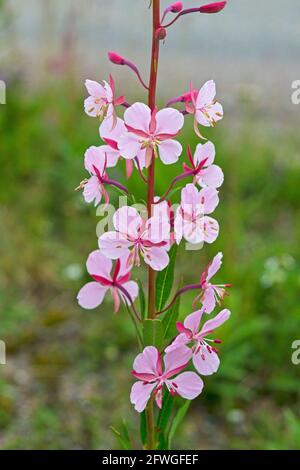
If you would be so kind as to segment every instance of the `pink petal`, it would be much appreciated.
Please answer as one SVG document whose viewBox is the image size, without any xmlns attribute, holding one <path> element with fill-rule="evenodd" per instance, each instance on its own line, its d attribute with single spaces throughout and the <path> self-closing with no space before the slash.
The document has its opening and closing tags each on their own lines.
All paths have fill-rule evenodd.
<svg viewBox="0 0 300 470">
<path fill-rule="evenodd" d="M 205 214 L 209 214 L 211 213 L 215 210 L 219 203 L 218 191 L 214 188 L 206 187 L 200 191 L 199 196 L 201 203 L 204 207 L 204 212 Z"/>
<path fill-rule="evenodd" d="M 97 206 L 101 201 L 102 197 L 102 193 L 98 178 L 95 176 L 91 176 L 87 182 L 84 186 L 83 192 L 83 196 L 86 202 L 91 203 L 94 199 L 95 201 L 95 206 Z"/>
<path fill-rule="evenodd" d="M 194 162 L 196 167 L 201 161 L 206 160 L 205 167 L 212 165 L 216 153 L 214 144 L 211 142 L 207 142 L 204 144 L 198 144 L 194 155 Z"/>
<path fill-rule="evenodd" d="M 103 80 L 105 92 L 106 97 L 109 102 L 111 102 L 113 99 L 113 92 L 111 86 L 104 80 Z"/>
<path fill-rule="evenodd" d="M 151 118 L 151 111 L 149 107 L 143 103 L 137 102 L 132 105 L 131 107 L 126 110 L 124 114 L 124 118 L 125 124 L 137 130 L 143 131 L 145 134 L 149 134 L 149 129 Z"/>
<path fill-rule="evenodd" d="M 141 149 L 140 137 L 130 132 L 127 132 L 120 137 L 118 142 L 120 153 L 125 159 L 132 159 L 136 157 L 140 151 Z"/>
<path fill-rule="evenodd" d="M 197 183 L 201 186 L 206 186 L 214 188 L 218 188 L 223 185 L 224 179 L 224 175 L 222 170 L 219 166 L 215 165 L 211 165 L 211 166 L 202 170 L 196 179 L 197 179 Z"/>
<path fill-rule="evenodd" d="M 215 297 L 214 295 L 214 291 L 213 287 L 207 287 L 204 292 L 202 299 L 202 305 L 206 313 L 209 314 L 214 310 L 216 303 Z"/>
<path fill-rule="evenodd" d="M 95 167 L 100 171 L 98 172 L 102 175 L 103 171 L 105 167 L 105 153 L 103 147 L 103 146 L 98 147 L 94 146 L 90 146 L 85 153 L 84 161 L 85 169 L 91 173 L 89 174 L 91 174 L 95 175 L 95 171 L 93 167 Z"/>
<path fill-rule="evenodd" d="M 212 319 L 207 321 L 203 326 L 201 331 L 198 335 L 204 336 L 210 332 L 211 331 L 213 331 L 220 326 L 230 318 L 231 312 L 227 309 L 223 309 L 216 317 Z"/>
<path fill-rule="evenodd" d="M 156 271 L 160 271 L 166 268 L 169 262 L 169 257 L 166 251 L 162 248 L 155 247 L 151 247 L 144 250 L 144 259 L 147 264 L 151 266 L 152 269 Z"/>
<path fill-rule="evenodd" d="M 156 128 L 155 133 L 156 135 L 163 134 L 170 134 L 176 135 L 184 125 L 184 118 L 182 114 L 178 110 L 171 108 L 166 108 L 157 112 L 156 117 Z"/>
<path fill-rule="evenodd" d="M 104 87 L 99 83 L 95 81 L 86 79 L 88 80 L 85 81 L 85 85 L 88 92 L 92 97 L 103 99 L 106 98 L 106 92 Z"/>
<path fill-rule="evenodd" d="M 200 351 L 193 356 L 193 362 L 194 366 L 199 373 L 206 376 L 211 375 L 217 371 L 219 367 L 220 363 L 220 361 L 217 354 L 213 351 L 209 352 L 206 348 L 207 347 L 203 346 Z"/>
<path fill-rule="evenodd" d="M 160 356 L 158 350 L 153 346 L 148 346 L 144 348 L 143 353 L 138 354 L 134 361 L 133 366 L 134 371 L 138 373 L 151 374 L 155 376 L 159 375 L 158 367 L 158 363 L 160 360 Z"/>
<path fill-rule="evenodd" d="M 182 333 L 178 335 L 171 344 L 166 348 L 165 349 L 165 353 L 167 353 L 173 351 L 173 350 L 181 347 L 186 345 L 190 340 L 188 336 L 184 333 Z"/>
<path fill-rule="evenodd" d="M 210 119 L 202 112 L 203 111 L 197 110 L 195 114 L 195 118 L 198 124 L 199 124 L 206 127 L 211 127 L 211 123 Z"/>
<path fill-rule="evenodd" d="M 87 265 L 87 270 L 90 275 L 98 275 L 110 280 L 111 280 L 112 261 L 103 255 L 100 250 L 96 250 L 91 253 L 90 254 L 87 260 L 86 267 Z"/>
<path fill-rule="evenodd" d="M 192 356 L 192 352 L 191 349 L 185 346 L 183 346 L 167 352 L 164 357 L 164 362 L 165 368 L 163 376 L 168 379 L 178 373 L 184 368 L 186 367 Z"/>
<path fill-rule="evenodd" d="M 204 84 L 200 90 L 196 100 L 196 109 L 200 109 L 209 104 L 210 104 L 214 101 L 216 94 L 216 86 L 214 81 L 210 80 Z"/>
<path fill-rule="evenodd" d="M 130 399 L 131 402 L 134 406 L 136 411 L 140 413 L 145 409 L 152 392 L 156 385 L 156 383 L 146 383 L 139 381 L 134 383 L 131 390 Z"/>
<path fill-rule="evenodd" d="M 184 223 L 181 212 L 180 207 L 179 207 L 176 212 L 176 214 L 174 222 L 174 231 L 176 243 L 179 244 L 181 241 L 183 237 L 183 231 Z"/>
<path fill-rule="evenodd" d="M 105 256 L 111 259 L 117 259 L 124 256 L 128 256 L 129 252 L 128 249 L 132 244 L 121 234 L 117 232 L 109 231 L 111 232 L 107 232 L 100 236 L 99 241 L 99 245 L 100 249 Z"/>
<path fill-rule="evenodd" d="M 102 287 L 99 283 L 95 282 L 91 282 L 84 285 L 79 292 L 77 298 L 78 302 L 80 306 L 86 309 L 93 309 L 99 306 L 102 302 L 105 294 L 107 290 L 107 287 Z"/>
<path fill-rule="evenodd" d="M 167 165 L 172 164 L 178 161 L 178 159 L 182 152 L 182 147 L 180 143 L 174 140 L 169 139 L 164 141 L 159 144 L 159 152 L 160 158 L 163 163 Z"/>
<path fill-rule="evenodd" d="M 149 241 L 153 243 L 159 243 L 169 238 L 170 236 L 170 228 L 169 219 L 167 218 L 162 219 L 161 217 L 153 216 L 147 220 L 144 231 L 142 235 L 142 239 Z"/>
<path fill-rule="evenodd" d="M 107 139 L 118 142 L 121 136 L 127 132 L 123 119 L 117 118 L 115 126 L 113 126 L 113 124 L 112 119 L 108 119 L 104 120 L 100 126 L 99 130 L 101 138 L 103 139 Z"/>
<path fill-rule="evenodd" d="M 116 211 L 113 217 L 113 221 L 115 229 L 120 232 L 135 239 L 139 237 L 139 230 L 143 224 L 143 220 L 136 209 L 132 207 L 128 206 L 124 206 Z"/>
<path fill-rule="evenodd" d="M 210 109 L 209 113 L 211 117 L 212 117 L 214 121 L 218 121 L 222 119 L 224 115 L 224 113 L 222 105 L 220 103 L 216 102 Z"/>
<path fill-rule="evenodd" d="M 84 102 L 84 107 L 86 114 L 90 116 L 91 117 L 96 117 L 100 115 L 100 112 L 103 105 L 103 103 L 96 103 L 94 97 L 90 96 L 91 97 L 86 98 Z"/>
<path fill-rule="evenodd" d="M 219 226 L 218 222 L 214 219 L 210 217 L 205 216 L 204 218 L 203 216 L 203 224 L 202 228 L 205 242 L 210 244 L 214 242 L 217 238 L 219 233 Z"/>
<path fill-rule="evenodd" d="M 204 385 L 202 380 L 196 373 L 192 372 L 184 372 L 171 381 L 177 385 L 176 392 L 182 397 L 186 399 L 191 400 L 195 398 L 201 394 Z"/>
<path fill-rule="evenodd" d="M 185 210 L 189 213 L 191 213 L 191 208 L 192 210 L 193 206 L 199 205 L 200 201 L 199 195 L 199 191 L 197 189 L 193 184 L 189 183 L 182 189 L 181 196 L 181 204 Z M 184 207 L 187 206 L 186 208 Z"/>
<path fill-rule="evenodd" d="M 139 289 L 138 286 L 138 284 L 134 281 L 128 281 L 122 285 L 124 289 L 128 292 L 133 302 L 136 298 L 137 298 Z M 120 291 L 121 296 L 124 302 L 128 304 L 129 303 L 130 303 L 128 298 Z"/>
<path fill-rule="evenodd" d="M 219 270 L 222 264 L 222 261 L 223 255 L 220 251 L 213 259 L 211 263 L 209 265 L 207 269 L 207 271 L 206 280 L 209 281 Z"/>
<path fill-rule="evenodd" d="M 185 318 L 184 322 L 184 326 L 188 329 L 193 333 L 193 335 L 197 333 L 199 329 L 199 325 L 202 317 L 203 311 L 204 310 L 200 309 L 192 313 Z"/>
</svg>

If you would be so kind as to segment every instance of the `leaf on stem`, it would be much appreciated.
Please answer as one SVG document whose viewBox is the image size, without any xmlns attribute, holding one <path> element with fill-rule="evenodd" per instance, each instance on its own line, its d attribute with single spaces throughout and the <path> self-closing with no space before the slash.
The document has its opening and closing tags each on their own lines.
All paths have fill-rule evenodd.
<svg viewBox="0 0 300 470">
<path fill-rule="evenodd" d="M 155 346 L 159 351 L 161 348 L 163 343 L 164 335 L 164 331 L 162 321 L 158 319 L 146 319 L 143 324 L 143 330 L 144 346 Z"/>
<path fill-rule="evenodd" d="M 168 437 L 168 449 L 171 449 L 173 439 L 176 432 L 178 428 L 185 416 L 188 410 L 191 403 L 192 402 L 188 400 L 184 402 L 184 403 L 179 409 L 172 423 Z"/>
<path fill-rule="evenodd" d="M 144 410 L 140 415 L 140 435 L 143 446 L 145 446 L 147 442 L 147 424 L 146 413 Z"/>
<path fill-rule="evenodd" d="M 146 302 L 145 295 L 142 283 L 140 279 L 137 280 L 137 281 L 139 288 L 139 297 L 140 309 L 141 319 L 144 320 L 145 320 L 146 312 Z"/>
<path fill-rule="evenodd" d="M 131 450 L 131 446 L 129 438 L 129 436 L 122 435 L 117 429 L 112 426 L 109 427 L 116 438 L 116 439 L 123 450 Z"/>
</svg>

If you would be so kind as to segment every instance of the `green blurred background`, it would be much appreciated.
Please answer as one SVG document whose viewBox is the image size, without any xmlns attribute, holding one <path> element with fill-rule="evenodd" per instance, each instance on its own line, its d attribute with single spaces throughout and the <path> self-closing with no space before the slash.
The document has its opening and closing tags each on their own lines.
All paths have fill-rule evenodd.
<svg viewBox="0 0 300 470">
<path fill-rule="evenodd" d="M 85 270 L 85 258 L 97 245 L 95 229 L 98 220 L 93 207 L 88 206 L 74 189 L 86 175 L 83 166 L 83 154 L 87 147 L 99 143 L 97 122 L 83 114 L 84 78 L 101 79 L 113 71 L 120 94 L 126 91 L 128 101 L 144 98 L 130 72 L 111 67 L 105 60 L 107 50 L 114 49 L 138 61 L 145 75 L 149 50 L 150 18 L 146 0 L 129 0 L 133 16 L 120 0 L 109 2 L 91 0 L 89 6 L 80 0 L 70 2 L 2 0 L 0 4 L 0 78 L 7 84 L 7 105 L 0 105 L 0 337 L 7 345 L 7 364 L 0 366 L 0 447 L 4 449 L 103 449 L 117 447 L 108 426 L 118 426 L 124 416 L 134 437 L 138 434 L 138 417 L 129 402 L 131 364 L 137 352 L 134 332 L 124 310 L 114 317 L 109 299 L 99 309 L 90 312 L 82 310 L 76 304 L 76 292 L 88 279 Z M 232 319 L 222 328 L 221 365 L 218 374 L 206 378 L 204 393 L 193 403 L 184 427 L 176 435 L 175 448 L 300 449 L 299 394 L 300 367 L 291 363 L 292 342 L 300 337 L 300 265 L 299 136 L 300 106 L 291 105 L 291 82 L 299 78 L 298 0 L 289 0 L 290 8 L 282 12 L 280 0 L 272 1 L 272 10 L 257 0 L 246 2 L 232 0 L 222 15 L 186 19 L 172 33 L 163 48 L 159 97 L 162 105 L 170 96 L 184 92 L 190 78 L 199 84 L 212 77 L 218 83 L 218 97 L 225 105 L 226 117 L 216 128 L 205 133 L 217 146 L 217 162 L 225 172 L 225 183 L 220 192 L 221 201 L 216 213 L 221 229 L 217 243 L 198 252 L 180 251 L 177 272 L 178 282 L 183 274 L 186 282 L 194 282 L 207 261 L 220 250 L 224 252 L 224 265 L 217 279 L 234 284 L 225 305 L 232 310 Z M 161 194 L 180 166 L 157 166 L 156 192 Z M 134 176 L 128 186 L 141 199 L 145 199 L 145 186 Z M 180 141 L 196 146 L 190 120 Z M 186 296 L 181 305 L 182 317 L 191 312 L 191 297 Z M 111 173 L 125 182 L 122 164 Z M 145 272 L 135 271 L 134 276 L 146 279 Z M 186 1 L 188 7 L 196 2 Z"/>
</svg>

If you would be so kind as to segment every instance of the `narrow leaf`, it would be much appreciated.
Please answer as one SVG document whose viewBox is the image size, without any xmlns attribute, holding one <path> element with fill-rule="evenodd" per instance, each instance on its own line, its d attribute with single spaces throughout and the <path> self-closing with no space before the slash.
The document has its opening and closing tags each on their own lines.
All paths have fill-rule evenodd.
<svg viewBox="0 0 300 470">
<path fill-rule="evenodd" d="M 164 331 L 163 326 L 161 320 L 157 319 L 151 320 L 153 319 L 146 319 L 143 324 L 144 345 L 147 346 L 151 345 L 156 347 L 159 351 L 161 349 L 163 341 L 164 335 Z"/>
<path fill-rule="evenodd" d="M 188 410 L 191 403 L 192 402 L 187 400 L 179 409 L 172 423 L 169 434 L 168 439 L 168 448 L 171 449 L 172 442 L 176 432 L 178 428 L 185 416 Z"/>
<path fill-rule="evenodd" d="M 164 331 L 164 340 L 167 341 L 171 340 L 177 333 L 176 326 L 176 322 L 178 318 L 179 314 L 180 306 L 180 297 L 178 297 L 178 298 L 174 304 L 165 314 L 162 320 Z"/>
<path fill-rule="evenodd" d="M 171 293 L 172 288 L 173 286 L 174 278 L 175 260 L 176 262 L 177 248 L 178 248 L 177 244 L 174 244 L 169 253 L 170 260 L 168 266 L 164 270 L 159 272 L 156 279 L 156 308 L 158 312 L 163 309 Z"/>
<path fill-rule="evenodd" d="M 146 417 L 146 413 L 144 410 L 140 415 L 140 435 L 143 446 L 145 446 L 147 442 L 147 426 Z"/>
<path fill-rule="evenodd" d="M 146 319 L 145 318 L 146 312 L 146 302 L 144 290 L 142 283 L 139 278 L 137 281 L 138 282 L 139 290 L 139 294 L 140 312 L 142 320 Z"/>
<path fill-rule="evenodd" d="M 131 450 L 131 446 L 129 441 L 124 437 L 123 437 L 119 431 L 112 426 L 110 426 L 111 431 L 112 431 L 116 438 L 119 444 L 123 450 Z"/>
</svg>

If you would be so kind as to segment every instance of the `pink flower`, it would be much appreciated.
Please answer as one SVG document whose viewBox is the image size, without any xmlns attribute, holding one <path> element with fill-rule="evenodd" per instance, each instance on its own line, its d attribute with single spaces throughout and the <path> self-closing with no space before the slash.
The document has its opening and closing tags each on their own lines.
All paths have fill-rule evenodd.
<svg viewBox="0 0 300 470">
<path fill-rule="evenodd" d="M 215 148 L 213 142 L 206 142 L 204 145 L 198 144 L 197 147 L 193 158 L 189 150 L 188 154 L 190 162 L 192 167 L 191 168 L 184 163 L 184 171 L 187 172 L 194 171 L 195 175 L 195 181 L 202 187 L 210 187 L 217 188 L 222 185 L 224 180 L 224 176 L 222 170 L 219 166 L 213 164 L 215 156 Z"/>
<path fill-rule="evenodd" d="M 176 327 L 180 334 L 175 339 L 171 345 L 165 350 L 168 354 L 186 345 L 192 345 L 193 359 L 193 364 L 198 372 L 203 375 L 210 375 L 214 373 L 218 370 L 220 362 L 216 349 L 209 344 L 213 343 L 217 344 L 222 342 L 219 340 L 213 340 L 206 337 L 230 318 L 230 311 L 226 309 L 223 310 L 214 318 L 205 322 L 201 329 L 199 330 L 200 322 L 205 309 L 201 309 L 187 316 L 183 323 L 177 322 Z"/>
<path fill-rule="evenodd" d="M 181 195 L 181 203 L 176 213 L 174 228 L 176 241 L 178 245 L 183 238 L 191 244 L 205 243 L 213 243 L 217 238 L 219 231 L 218 221 L 206 215 L 212 213 L 219 203 L 218 192 L 215 188 L 206 187 L 199 191 L 197 189 L 193 184 L 188 184 L 183 189 Z"/>
<path fill-rule="evenodd" d="M 95 281 L 87 283 L 79 292 L 77 297 L 79 305 L 86 309 L 93 309 L 100 305 L 103 301 L 105 294 L 109 291 L 111 292 L 114 302 L 114 310 L 116 314 L 120 306 L 120 298 L 129 305 L 134 302 L 138 294 L 138 285 L 135 281 L 130 281 L 131 274 L 126 257 L 117 260 L 113 273 L 111 276 L 112 265 L 112 261 L 104 256 L 99 249 L 89 255 L 86 266 L 88 272 Z"/>
<path fill-rule="evenodd" d="M 194 302 L 195 303 L 199 298 L 206 313 L 210 313 L 215 309 L 216 304 L 220 305 L 221 302 L 226 294 L 225 288 L 232 286 L 229 284 L 217 285 L 210 283 L 211 278 L 215 275 L 222 265 L 223 253 L 218 253 L 213 259 L 204 272 L 201 276 L 200 283 L 202 289 L 202 293 L 197 296 Z"/>
<path fill-rule="evenodd" d="M 155 109 L 152 113 L 148 106 L 142 103 L 135 103 L 124 112 L 124 119 L 128 132 L 122 136 L 119 142 L 121 154 L 124 158 L 131 159 L 137 156 L 140 160 L 145 162 L 146 168 L 150 165 L 153 151 L 156 158 L 159 155 L 163 163 L 170 164 L 177 162 L 182 152 L 182 145 L 173 139 L 179 132 L 184 123 L 183 115 L 177 110 L 170 108 L 166 108 L 159 111 Z"/>
<path fill-rule="evenodd" d="M 221 120 L 223 117 L 223 110 L 222 105 L 215 100 L 216 92 L 216 86 L 214 81 L 210 80 L 203 85 L 199 92 L 191 87 L 190 93 L 183 95 L 183 98 L 185 102 L 185 107 L 187 112 L 194 115 L 194 129 L 196 133 L 199 137 L 202 137 L 197 127 L 197 123 L 206 127 L 214 127 L 217 121 Z"/>
<path fill-rule="evenodd" d="M 113 221 L 116 231 L 110 231 L 103 234 L 99 239 L 99 246 L 104 255 L 111 259 L 116 259 L 129 254 L 128 263 L 139 266 L 140 264 L 140 255 L 143 257 L 145 262 L 155 270 L 159 271 L 165 268 L 169 262 L 169 257 L 167 251 L 169 247 L 166 240 L 169 235 L 170 228 L 168 220 L 163 221 L 158 217 L 152 217 L 145 221 L 134 207 L 124 206 L 116 211 L 113 218 Z"/>
<path fill-rule="evenodd" d="M 134 360 L 132 375 L 140 380 L 134 383 L 131 390 L 130 401 L 135 407 L 136 411 L 141 412 L 144 410 L 153 391 L 157 405 L 161 408 L 162 404 L 162 390 L 165 385 L 172 395 L 179 395 L 186 399 L 191 400 L 197 397 L 201 392 L 203 388 L 203 382 L 199 376 L 193 372 L 185 372 L 178 374 L 187 366 L 192 354 L 190 349 L 184 346 L 165 354 L 164 359 L 164 371 L 161 356 L 158 350 L 152 346 L 148 346 Z"/>
<path fill-rule="evenodd" d="M 114 81 L 111 75 L 109 78 L 109 83 L 103 80 L 103 85 L 95 81 L 90 80 L 86 80 L 85 85 L 88 92 L 90 96 L 85 100 L 84 105 L 85 111 L 89 116 L 94 117 L 99 117 L 103 119 L 111 117 L 115 117 L 114 118 L 113 124 L 115 124 L 116 115 L 114 110 L 115 106 L 120 105 L 125 102 L 125 98 L 122 96 L 115 98 L 114 94 L 115 92 Z"/>
<path fill-rule="evenodd" d="M 107 149 L 103 146 L 98 147 L 92 146 L 86 151 L 84 160 L 85 168 L 91 175 L 89 179 L 83 182 L 83 195 L 86 202 L 89 203 L 95 201 L 94 205 L 97 206 L 101 201 L 103 195 L 108 205 L 109 201 L 109 197 L 107 192 L 105 188 L 105 182 L 107 179 L 107 175 L 105 171 L 107 163 L 106 152 Z"/>
</svg>

